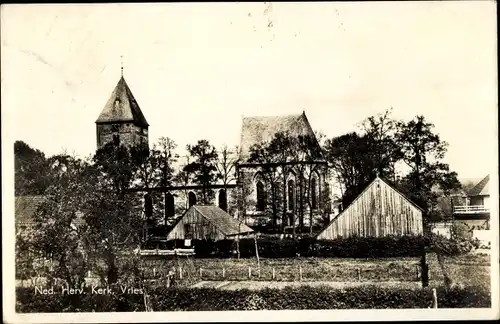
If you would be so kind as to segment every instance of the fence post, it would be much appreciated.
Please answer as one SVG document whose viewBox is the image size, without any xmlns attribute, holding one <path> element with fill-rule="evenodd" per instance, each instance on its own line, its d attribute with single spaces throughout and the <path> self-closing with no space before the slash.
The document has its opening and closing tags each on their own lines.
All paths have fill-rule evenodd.
<svg viewBox="0 0 500 324">
<path fill-rule="evenodd" d="M 200 266 L 200 278 L 202 278 L 202 269 Z"/>
<path fill-rule="evenodd" d="M 248 270 L 248 276 L 250 280 L 251 277 L 251 267 L 249 267 Z"/>
<path fill-rule="evenodd" d="M 272 278 L 274 281 L 275 277 L 275 269 L 273 266 L 272 271 Z"/>
<path fill-rule="evenodd" d="M 182 267 L 179 267 L 179 279 L 182 279 L 183 278 Z"/>
<path fill-rule="evenodd" d="M 432 291 L 432 308 L 438 309 L 436 308 L 438 308 L 437 299 L 437 293 L 436 288 L 433 288 Z"/>
<path fill-rule="evenodd" d="M 157 269 L 153 268 L 153 277 L 156 277 L 156 270 Z"/>
<path fill-rule="evenodd" d="M 358 281 L 361 281 L 361 272 L 360 268 L 357 268 Z"/>
<path fill-rule="evenodd" d="M 417 281 L 420 280 L 420 275 L 419 266 L 417 265 L 415 265 L 415 269 Z"/>
<path fill-rule="evenodd" d="M 302 281 L 302 268 L 299 264 L 299 280 Z"/>
<path fill-rule="evenodd" d="M 222 271 L 222 277 L 225 278 L 225 269 L 223 266 Z"/>
</svg>

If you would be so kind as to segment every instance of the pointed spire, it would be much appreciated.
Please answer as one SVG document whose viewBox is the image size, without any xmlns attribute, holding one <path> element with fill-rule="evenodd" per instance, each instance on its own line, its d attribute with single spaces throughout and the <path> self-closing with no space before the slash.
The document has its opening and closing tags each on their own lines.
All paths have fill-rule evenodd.
<svg viewBox="0 0 500 324">
<path fill-rule="evenodd" d="M 121 77 L 123 77 L 123 68 L 124 70 L 123 65 L 123 55 L 121 55 Z"/>
</svg>

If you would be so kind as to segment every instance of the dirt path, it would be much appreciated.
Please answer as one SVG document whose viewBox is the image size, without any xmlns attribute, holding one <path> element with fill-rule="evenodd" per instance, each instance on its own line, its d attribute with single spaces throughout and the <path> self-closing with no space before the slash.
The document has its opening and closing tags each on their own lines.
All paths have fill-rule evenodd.
<svg viewBox="0 0 500 324">
<path fill-rule="evenodd" d="M 300 286 L 307 285 L 315 287 L 320 286 L 327 286 L 338 289 L 370 285 L 375 285 L 385 287 L 421 288 L 420 282 L 390 281 L 384 281 L 380 282 L 372 281 L 350 282 L 317 281 L 295 281 L 291 282 L 281 281 L 201 281 L 191 286 L 191 287 L 202 288 L 214 288 L 228 290 L 248 289 L 255 290 L 266 288 L 283 288 L 287 286 L 295 287 Z"/>
</svg>

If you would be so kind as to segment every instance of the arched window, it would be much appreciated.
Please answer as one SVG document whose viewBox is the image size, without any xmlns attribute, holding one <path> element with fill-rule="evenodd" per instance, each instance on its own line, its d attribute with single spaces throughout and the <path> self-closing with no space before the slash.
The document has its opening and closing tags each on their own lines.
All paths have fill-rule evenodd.
<svg viewBox="0 0 500 324">
<path fill-rule="evenodd" d="M 226 193 L 224 189 L 219 190 L 218 203 L 219 208 L 227 212 L 227 198 Z"/>
<path fill-rule="evenodd" d="M 258 181 L 256 185 L 257 200 L 256 209 L 258 211 L 264 211 L 266 207 L 266 194 L 264 184 L 261 182 L 263 181 Z"/>
<path fill-rule="evenodd" d="M 192 205 L 196 205 L 197 201 L 195 193 L 191 192 L 189 192 L 188 197 L 188 201 L 189 207 L 194 206 Z"/>
<path fill-rule="evenodd" d="M 293 211 L 294 210 L 295 202 L 295 187 L 294 180 L 289 180 L 288 183 L 288 209 L 289 211 Z"/>
<path fill-rule="evenodd" d="M 148 219 L 152 218 L 153 212 L 153 203 L 151 195 L 148 193 L 147 192 L 144 196 L 144 211 L 147 219 Z"/>
<path fill-rule="evenodd" d="M 171 193 L 167 193 L 165 197 L 165 214 L 166 220 L 174 217 L 175 215 L 175 202 L 174 197 Z"/>
<path fill-rule="evenodd" d="M 317 186 L 316 177 L 313 177 L 311 180 L 311 189 L 310 187 L 311 195 L 311 201 L 312 209 L 317 209 Z"/>
</svg>

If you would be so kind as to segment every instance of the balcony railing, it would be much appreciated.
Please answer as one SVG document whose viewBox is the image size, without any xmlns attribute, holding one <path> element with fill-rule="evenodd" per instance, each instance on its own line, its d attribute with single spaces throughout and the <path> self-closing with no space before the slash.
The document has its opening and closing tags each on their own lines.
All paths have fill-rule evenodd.
<svg viewBox="0 0 500 324">
<path fill-rule="evenodd" d="M 482 205 L 468 205 L 464 206 L 455 206 L 454 209 L 454 213 L 464 214 L 465 213 L 486 213 L 490 211 L 489 208 Z"/>
</svg>

